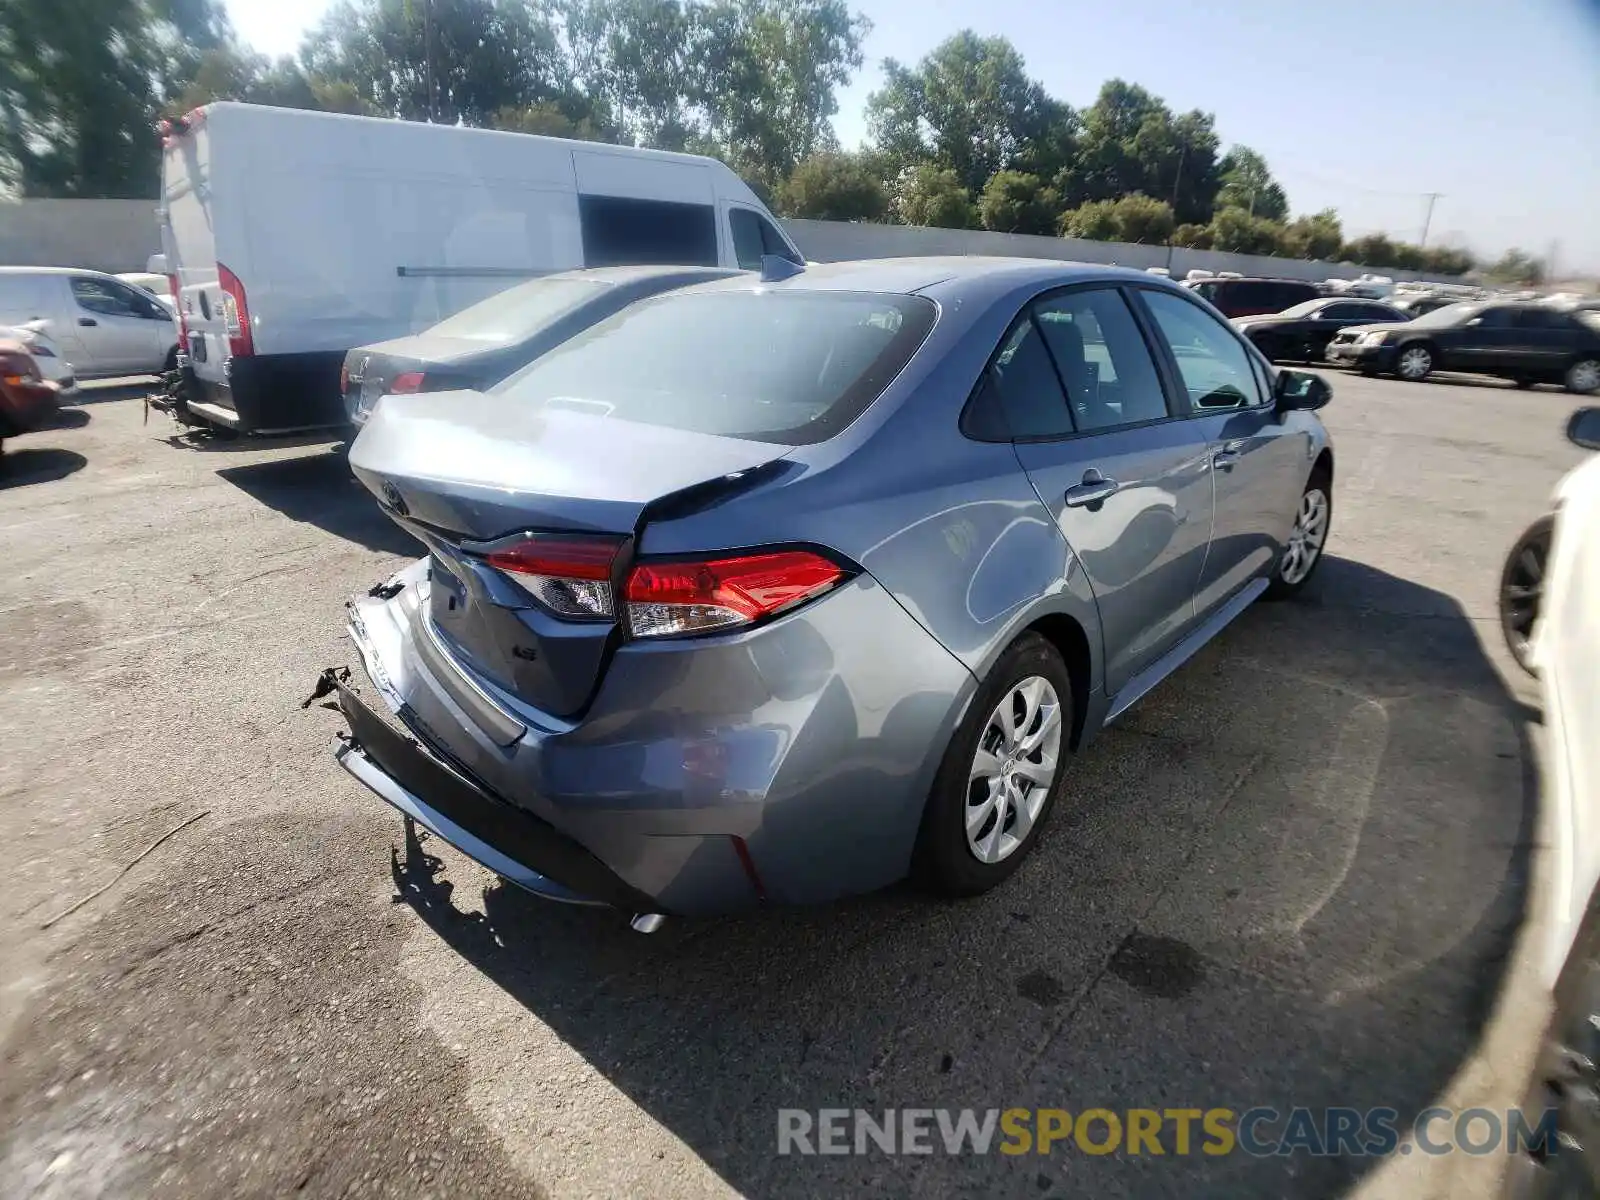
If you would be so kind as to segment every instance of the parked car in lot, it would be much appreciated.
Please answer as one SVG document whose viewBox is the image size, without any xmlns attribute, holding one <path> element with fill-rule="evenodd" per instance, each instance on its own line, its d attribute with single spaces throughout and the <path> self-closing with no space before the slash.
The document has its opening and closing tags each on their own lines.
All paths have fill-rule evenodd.
<svg viewBox="0 0 1600 1200">
<path fill-rule="evenodd" d="M 1324 297 L 1306 301 L 1275 314 L 1235 319 L 1234 324 L 1269 360 L 1321 361 L 1324 357 L 1328 343 L 1338 331 L 1351 326 L 1401 322 L 1411 319 L 1407 314 L 1382 301 Z"/>
<path fill-rule="evenodd" d="M 6 327 L 0 325 L 0 338 L 21 344 L 29 353 L 42 379 L 55 385 L 59 399 L 66 400 L 76 396 L 78 389 L 73 366 L 63 355 L 59 345 L 43 329 L 44 321 L 26 325 Z"/>
<path fill-rule="evenodd" d="M 0 335 L 0 454 L 4 451 L 5 440 L 37 429 L 48 422 L 58 409 L 58 392 L 56 385 L 43 379 L 36 362 L 24 342 Z"/>
<path fill-rule="evenodd" d="M 485 390 L 568 337 L 634 301 L 678 287 L 738 273 L 730 269 L 646 266 L 593 269 L 559 273 L 518 285 L 457 313 L 422 333 L 350 350 L 339 380 L 347 413 L 353 425 L 362 425 L 379 398 L 386 394 L 463 389 Z"/>
<path fill-rule="evenodd" d="M 509 286 L 548 273 L 585 267 L 649 264 L 759 268 L 763 255 L 804 260 L 757 197 L 725 164 L 712 158 L 506 132 L 218 102 L 165 124 L 160 225 L 167 270 L 175 276 L 189 362 L 186 409 L 196 419 L 247 433 L 338 426 L 347 421 L 338 376 L 350 349 L 419 332 Z"/>
<path fill-rule="evenodd" d="M 1538 620 L 1532 631 L 1531 664 L 1540 676 L 1545 804 L 1549 805 L 1553 866 L 1543 968 L 1554 989 L 1555 1007 L 1523 1111 L 1531 1115 L 1556 1110 L 1559 1143 L 1540 1156 L 1520 1155 L 1508 1165 L 1506 1195 L 1520 1199 L 1593 1196 L 1600 1181 L 1600 1120 L 1593 1099 L 1600 1090 L 1600 835 L 1600 745 L 1594 735 L 1600 724 L 1600 542 L 1600 457 L 1599 453 L 1567 475 L 1555 489 L 1550 522 L 1553 532 L 1539 577 Z M 1600 407 L 1575 412 L 1568 426 L 1568 439 L 1587 450 L 1600 451 Z"/>
<path fill-rule="evenodd" d="M 642 300 L 557 345 L 492 391 L 387 396 L 355 440 L 349 463 L 388 514 L 427 545 L 430 555 L 351 606 L 350 629 L 371 686 L 325 672 L 351 728 L 335 747 L 339 763 L 386 801 L 509 880 L 552 899 L 600 901 L 646 916 L 723 912 L 767 901 L 809 903 L 876 888 L 909 874 L 945 895 L 984 892 L 1016 870 L 1056 805 L 1073 803 L 1071 757 L 1259 597 L 1301 592 L 1320 562 L 1332 514 L 1333 448 L 1316 412 L 1330 396 L 1321 377 L 1273 368 L 1213 310 L 1173 283 L 1135 270 L 977 257 L 838 262 L 781 279 L 727 278 Z"/>
<path fill-rule="evenodd" d="M 1296 280 L 1278 279 L 1216 277 L 1187 280 L 1183 284 L 1197 293 L 1230 318 L 1276 313 L 1321 296 L 1324 290 L 1316 284 Z"/>
<path fill-rule="evenodd" d="M 1449 306 L 1404 324 L 1355 326 L 1342 331 L 1328 344 L 1327 359 L 1333 364 L 1354 366 L 1367 373 L 1392 373 L 1402 380 L 1421 382 L 1437 369 L 1495 375 L 1525 386 L 1541 382 L 1561 384 L 1577 394 L 1600 390 L 1600 313 L 1563 311 L 1535 303 L 1470 302 Z"/>
<path fill-rule="evenodd" d="M 106 273 L 68 268 L 0 267 L 0 325 L 33 327 L 47 335 L 53 350 L 64 354 L 79 379 L 155 374 L 175 367 L 177 355 L 177 329 L 171 312 L 148 294 Z"/>
</svg>

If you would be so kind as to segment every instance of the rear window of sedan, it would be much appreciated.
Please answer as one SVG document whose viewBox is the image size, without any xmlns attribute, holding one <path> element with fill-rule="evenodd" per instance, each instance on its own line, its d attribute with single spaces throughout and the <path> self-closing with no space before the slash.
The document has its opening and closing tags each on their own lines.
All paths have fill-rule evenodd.
<svg viewBox="0 0 1600 1200">
<path fill-rule="evenodd" d="M 493 342 L 507 341 L 537 332 L 557 319 L 596 298 L 610 285 L 588 280 L 572 279 L 540 279 L 517 285 L 464 309 L 432 327 L 428 332 L 435 335 Z"/>
<path fill-rule="evenodd" d="M 549 409 L 565 409 L 683 430 L 790 445 L 822 442 L 849 424 L 885 389 L 919 348 L 936 319 L 937 307 L 924 297 L 848 292 L 732 291 L 670 294 L 638 302 L 559 345 L 493 390 L 508 400 Z"/>
</svg>

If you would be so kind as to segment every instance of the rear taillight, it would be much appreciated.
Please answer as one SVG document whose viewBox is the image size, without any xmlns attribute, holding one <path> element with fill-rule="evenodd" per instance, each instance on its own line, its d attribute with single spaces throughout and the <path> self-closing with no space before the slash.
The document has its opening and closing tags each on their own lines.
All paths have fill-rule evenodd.
<svg viewBox="0 0 1600 1200">
<path fill-rule="evenodd" d="M 390 383 L 387 389 L 387 394 L 405 394 L 416 393 L 424 390 L 425 374 L 420 371 L 407 371 L 396 375 Z"/>
<path fill-rule="evenodd" d="M 341 396 L 349 391 L 349 377 L 348 362 L 341 363 L 339 385 L 339 389 Z"/>
<path fill-rule="evenodd" d="M 240 280 L 224 265 L 217 263 L 218 283 L 224 294 L 223 305 L 223 320 L 229 343 L 230 354 L 235 357 L 253 355 L 253 335 L 245 290 Z"/>
<path fill-rule="evenodd" d="M 848 576 L 846 571 L 833 561 L 807 550 L 789 550 L 689 561 L 636 564 L 625 583 L 625 596 L 629 630 L 636 637 L 674 636 L 723 630 L 753 623 L 789 609 L 829 591 Z"/>
<path fill-rule="evenodd" d="M 549 610 L 561 616 L 584 618 L 610 618 L 615 614 L 611 577 L 614 562 L 621 545 L 619 540 L 533 536 L 485 553 L 484 561 L 502 571 Z"/>
<path fill-rule="evenodd" d="M 188 334 L 179 285 L 178 276 L 174 274 L 167 274 L 167 278 L 174 303 L 177 318 L 178 336 L 177 341 L 179 349 L 184 353 L 188 353 Z"/>
</svg>

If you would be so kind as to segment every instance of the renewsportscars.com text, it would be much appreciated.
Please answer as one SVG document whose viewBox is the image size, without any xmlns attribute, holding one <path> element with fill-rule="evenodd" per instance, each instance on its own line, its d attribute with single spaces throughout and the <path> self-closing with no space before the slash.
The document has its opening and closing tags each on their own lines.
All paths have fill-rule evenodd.
<svg viewBox="0 0 1600 1200">
<path fill-rule="evenodd" d="M 777 1147 L 779 1155 L 960 1154 L 1048 1155 L 1054 1153 L 1148 1155 L 1355 1156 L 1410 1154 L 1558 1152 L 1555 1109 L 1528 1115 L 1519 1110 L 1427 1108 L 1405 1125 L 1393 1108 L 1257 1108 L 1086 1109 L 1078 1111 L 1057 1108 L 959 1109 L 944 1108 L 777 1110 Z"/>
</svg>

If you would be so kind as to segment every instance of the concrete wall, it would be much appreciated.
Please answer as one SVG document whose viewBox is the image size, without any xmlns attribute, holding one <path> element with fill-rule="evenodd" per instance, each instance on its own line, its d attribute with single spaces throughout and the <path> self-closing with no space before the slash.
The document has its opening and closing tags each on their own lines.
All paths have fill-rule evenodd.
<svg viewBox="0 0 1600 1200">
<path fill-rule="evenodd" d="M 155 199 L 147 200 L 44 200 L 0 201 L 0 265 L 51 266 L 77 266 L 113 272 L 143 271 L 149 256 L 160 251 Z"/>
<path fill-rule="evenodd" d="M 1133 267 L 1168 266 L 1176 279 L 1195 268 L 1321 281 L 1330 277 L 1354 278 L 1364 269 L 1330 263 L 1071 239 L 901 226 L 793 220 L 784 222 L 800 249 L 813 261 L 947 254 L 1019 256 L 1114 264 Z M 160 251 L 154 200 L 0 200 L 0 265 L 45 265 L 84 266 L 113 272 L 143 270 L 148 256 Z M 1424 278 L 1421 273 L 1387 269 L 1376 272 L 1397 279 Z"/>
<path fill-rule="evenodd" d="M 866 258 L 930 255 L 989 255 L 1031 257 L 1110 264 L 1136 268 L 1167 267 L 1175 278 L 1182 278 L 1189 270 L 1234 271 L 1247 275 L 1284 277 L 1320 282 L 1331 277 L 1352 278 L 1368 270 L 1398 280 L 1448 277 L 1388 268 L 1374 269 L 1323 262 L 1140 245 L 1026 235 L 873 224 L 791 220 L 783 222 L 806 258 L 819 262 Z"/>
</svg>

